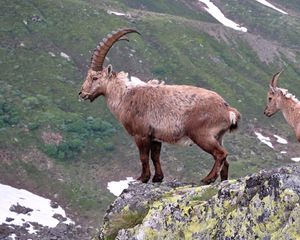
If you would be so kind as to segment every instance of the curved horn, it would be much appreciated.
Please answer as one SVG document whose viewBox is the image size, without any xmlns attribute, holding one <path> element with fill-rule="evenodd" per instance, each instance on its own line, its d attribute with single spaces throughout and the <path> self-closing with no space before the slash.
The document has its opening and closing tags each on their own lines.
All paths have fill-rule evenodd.
<svg viewBox="0 0 300 240">
<path fill-rule="evenodd" d="M 284 70 L 282 69 L 281 71 L 275 74 L 274 75 L 271 81 L 270 85 L 272 88 L 276 88 L 277 86 L 277 82 L 280 75 Z"/>
<path fill-rule="evenodd" d="M 113 44 L 119 40 L 128 40 L 128 39 L 125 35 L 134 32 L 140 34 L 137 30 L 128 28 L 124 28 L 116 31 L 114 31 L 105 38 L 98 44 L 96 49 L 94 51 L 93 55 L 91 59 L 91 63 L 90 67 L 95 71 L 99 71 L 103 69 L 103 63 L 108 52 L 113 45 Z"/>
</svg>

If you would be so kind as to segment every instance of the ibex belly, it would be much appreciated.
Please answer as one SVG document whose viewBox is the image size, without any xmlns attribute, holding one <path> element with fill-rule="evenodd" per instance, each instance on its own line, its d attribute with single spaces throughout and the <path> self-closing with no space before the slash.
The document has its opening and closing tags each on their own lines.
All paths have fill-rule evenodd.
<svg viewBox="0 0 300 240">
<path fill-rule="evenodd" d="M 150 129 L 152 129 L 153 138 L 157 141 L 184 146 L 189 146 L 193 145 L 193 141 L 187 136 L 185 135 L 184 124 L 180 121 L 178 119 L 174 119 L 170 118 L 168 121 L 164 119 L 163 119 L 159 122 L 151 122 L 151 126 Z"/>
<path fill-rule="evenodd" d="M 165 140 L 157 139 L 156 138 L 153 140 L 160 142 L 164 142 L 177 145 L 182 146 L 192 146 L 194 143 L 190 138 L 186 137 L 182 137 L 182 138 L 175 142 L 163 141 Z"/>
<path fill-rule="evenodd" d="M 187 137 L 185 137 L 181 138 L 178 142 L 176 142 L 177 145 L 184 146 L 192 146 L 194 143 L 191 139 Z"/>
</svg>

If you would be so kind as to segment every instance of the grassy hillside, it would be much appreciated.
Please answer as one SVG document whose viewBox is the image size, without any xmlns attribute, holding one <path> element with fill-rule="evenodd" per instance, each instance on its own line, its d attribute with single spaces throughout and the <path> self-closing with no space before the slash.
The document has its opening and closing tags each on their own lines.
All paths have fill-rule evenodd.
<svg viewBox="0 0 300 240">
<path fill-rule="evenodd" d="M 126 26 L 138 29 L 143 36 L 130 35 L 130 42 L 119 42 L 109 53 L 107 63 L 113 64 L 115 71 L 124 70 L 145 80 L 155 77 L 172 84 L 189 84 L 204 87 L 218 92 L 233 106 L 239 109 L 243 116 L 240 131 L 226 138 L 225 143 L 230 153 L 231 167 L 231 177 L 238 177 L 257 170 L 287 163 L 289 159 L 261 144 L 254 135 L 254 129 L 258 128 L 284 136 L 291 142 L 296 142 L 293 134 L 279 115 L 270 120 L 262 115 L 269 80 L 274 72 L 286 67 L 280 83 L 299 95 L 300 84 L 299 77 L 300 69 L 299 40 L 299 9 L 295 1 L 289 1 L 284 5 L 286 11 L 292 11 L 291 15 L 281 15 L 255 2 L 241 4 L 237 1 L 219 1 L 220 7 L 228 17 L 245 25 L 250 32 L 242 33 L 222 26 L 192 1 L 85 1 L 81 0 L 47 1 L 11 1 L 5 0 L 1 2 L 0 27 L 0 133 L 1 181 L 28 188 L 46 195 L 55 195 L 63 202 L 81 215 L 99 217 L 113 197 L 105 188 L 108 181 L 120 179 L 127 176 L 138 176 L 140 169 L 137 152 L 134 145 L 107 109 L 102 98 L 91 104 L 78 102 L 78 93 L 90 60 L 92 50 L 100 40 L 113 30 Z M 163 150 L 163 167 L 168 180 L 175 178 L 185 181 L 198 181 L 213 167 L 211 157 L 196 148 L 180 148 L 166 145 Z M 109 15 L 107 10 L 126 12 L 126 16 Z M 266 55 L 270 56 L 267 62 L 262 58 Z M 291 148 L 298 153 L 296 147 Z"/>
</svg>

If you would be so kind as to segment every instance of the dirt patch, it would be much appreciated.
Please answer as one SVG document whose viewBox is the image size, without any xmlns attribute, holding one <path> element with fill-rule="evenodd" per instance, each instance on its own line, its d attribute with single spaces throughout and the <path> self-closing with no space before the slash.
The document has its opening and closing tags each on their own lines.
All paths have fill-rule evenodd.
<svg viewBox="0 0 300 240">
<path fill-rule="evenodd" d="M 244 34 L 242 38 L 247 42 L 257 55 L 262 62 L 271 63 L 277 58 L 280 59 L 282 54 L 288 59 L 293 62 L 296 62 L 296 55 L 290 50 L 282 47 L 277 43 L 273 41 L 266 40 L 258 36 L 250 34 Z"/>
<path fill-rule="evenodd" d="M 48 170 L 53 168 L 54 167 L 53 160 L 46 155 L 40 151 L 35 147 L 31 147 L 22 152 L 21 155 L 21 160 L 24 162 L 33 164 L 37 169 L 42 170 Z"/>
<path fill-rule="evenodd" d="M 11 165 L 12 161 L 13 158 L 14 160 L 14 154 L 12 152 L 2 149 L 0 149 L 0 158 L 1 162 L 6 164 Z"/>
<path fill-rule="evenodd" d="M 42 131 L 41 137 L 44 143 L 46 144 L 59 145 L 62 140 L 63 140 L 63 136 L 59 133 L 52 132 L 48 131 L 44 131 L 43 133 Z"/>
</svg>

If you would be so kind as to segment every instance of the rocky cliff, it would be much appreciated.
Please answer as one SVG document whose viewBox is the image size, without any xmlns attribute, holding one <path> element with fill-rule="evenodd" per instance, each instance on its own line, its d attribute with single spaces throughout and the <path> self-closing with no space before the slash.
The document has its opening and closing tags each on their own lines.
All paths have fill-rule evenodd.
<svg viewBox="0 0 300 240">
<path fill-rule="evenodd" d="M 212 185 L 204 186 L 179 183 L 147 184 L 135 183 L 122 193 L 108 209 L 104 219 L 104 223 L 98 235 L 93 239 L 300 239 L 300 165 L 298 164 L 250 175 L 243 178 L 226 181 Z"/>
</svg>

